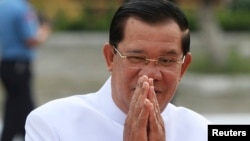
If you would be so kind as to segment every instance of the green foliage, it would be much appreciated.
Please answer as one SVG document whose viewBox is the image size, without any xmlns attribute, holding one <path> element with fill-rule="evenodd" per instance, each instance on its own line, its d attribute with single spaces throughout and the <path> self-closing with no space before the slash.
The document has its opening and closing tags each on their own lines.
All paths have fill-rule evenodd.
<svg viewBox="0 0 250 141">
<path fill-rule="evenodd" d="M 198 21 L 197 16 L 198 18 L 197 12 L 195 10 L 189 9 L 183 9 L 184 13 L 187 17 L 189 24 L 190 29 L 191 31 L 195 31 L 199 30 Z"/>
<path fill-rule="evenodd" d="M 102 9 L 85 8 L 82 12 L 80 18 L 77 19 L 73 21 L 69 19 L 63 11 L 59 11 L 54 21 L 55 30 L 58 31 L 72 31 L 91 30 L 108 30 L 111 21 L 114 13 L 115 13 L 115 9 L 113 8 L 106 9 Z M 188 19 L 191 31 L 196 31 L 199 29 L 198 26 L 197 17 L 194 10 L 185 10 L 184 12 L 186 15 Z"/>
<path fill-rule="evenodd" d="M 109 28 L 110 23 L 112 19 L 113 15 L 115 11 L 115 9 L 94 9 L 86 8 L 82 17 L 83 17 L 82 20 L 83 30 L 108 30 Z"/>
<path fill-rule="evenodd" d="M 250 11 L 250 1 L 248 0 L 233 0 L 232 4 L 230 8 L 234 11 L 240 10 L 240 11 L 244 10 L 242 11 Z"/>
<path fill-rule="evenodd" d="M 216 16 L 221 27 L 226 31 L 250 31 L 250 10 L 250 1 L 248 0 L 234 0 L 232 3 L 231 7 L 228 9 L 221 9 L 216 12 L 217 13 Z"/>
<path fill-rule="evenodd" d="M 250 9 L 249 11 L 243 10 L 235 10 L 235 11 L 227 9 L 222 9 L 224 10 L 218 10 L 216 16 L 218 21 L 223 30 L 228 31 L 250 31 L 250 25 Z"/>
<path fill-rule="evenodd" d="M 114 8 L 104 9 L 91 9 L 87 8 L 82 11 L 80 18 L 73 21 L 69 19 L 63 11 L 59 11 L 58 14 L 54 20 L 54 26 L 57 32 L 58 31 L 69 31 L 90 30 L 108 30 L 110 22 L 115 11 L 115 9 Z M 242 10 L 238 10 L 234 11 L 227 9 L 221 9 L 217 11 L 216 12 L 216 18 L 219 23 L 219 24 L 224 31 L 250 31 L 250 19 L 249 14 L 250 16 L 250 11 Z M 187 10 L 187 9 L 183 11 L 186 15 L 188 19 L 191 31 L 198 31 L 199 29 L 198 19 L 197 12 L 194 10 Z"/>
<path fill-rule="evenodd" d="M 70 21 L 63 10 L 59 10 L 54 20 L 53 21 L 53 27 L 55 31 L 59 31 L 67 29 L 71 22 Z"/>
<path fill-rule="evenodd" d="M 194 58 L 190 66 L 189 70 L 190 72 L 203 73 L 211 73 L 234 74 L 249 74 L 250 72 L 250 65 L 247 64 L 250 64 L 250 57 L 242 56 L 237 50 L 233 49 L 232 49 L 229 54 L 227 59 L 223 65 L 217 65 L 216 63 L 212 62 L 212 60 L 207 54 L 207 56 L 203 54 L 204 55 L 198 55 L 194 56 Z"/>
<path fill-rule="evenodd" d="M 224 67 L 224 71 L 230 73 L 236 73 L 234 72 L 241 73 L 250 73 L 250 65 L 247 64 L 250 64 L 250 57 L 243 56 L 238 53 L 234 50 L 232 50 L 229 55 L 228 61 L 227 62 Z"/>
<path fill-rule="evenodd" d="M 56 32 L 57 31 L 70 31 L 97 30 L 107 30 L 109 29 L 109 25 L 115 10 L 115 9 L 112 8 L 108 9 L 102 9 L 84 8 L 79 18 L 75 20 L 69 20 L 69 17 L 65 16 L 65 15 L 62 11 L 58 12 L 58 15 L 56 16 L 54 24 Z"/>
</svg>

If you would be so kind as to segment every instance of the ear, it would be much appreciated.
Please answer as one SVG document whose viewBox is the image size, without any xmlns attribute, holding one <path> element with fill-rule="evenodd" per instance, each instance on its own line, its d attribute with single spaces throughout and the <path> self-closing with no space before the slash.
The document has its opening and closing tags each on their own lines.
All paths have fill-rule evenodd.
<svg viewBox="0 0 250 141">
<path fill-rule="evenodd" d="M 109 71 L 112 71 L 113 61 L 114 51 L 113 53 L 114 50 L 112 46 L 113 45 L 108 44 L 110 43 L 105 43 L 103 49 L 103 53 L 106 61 L 106 65 L 107 65 Z"/>
<path fill-rule="evenodd" d="M 188 67 L 191 63 L 192 59 L 192 57 L 191 53 L 187 53 L 185 56 L 185 59 L 183 65 L 182 63 L 182 67 L 180 79 L 182 78 Z"/>
</svg>

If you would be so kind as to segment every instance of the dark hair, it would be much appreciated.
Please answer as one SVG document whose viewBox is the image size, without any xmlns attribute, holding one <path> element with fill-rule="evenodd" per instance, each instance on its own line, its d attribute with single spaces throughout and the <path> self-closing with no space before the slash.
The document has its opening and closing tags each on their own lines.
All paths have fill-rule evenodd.
<svg viewBox="0 0 250 141">
<path fill-rule="evenodd" d="M 190 50 L 190 35 L 187 18 L 184 14 L 181 9 L 171 2 L 167 0 L 131 0 L 126 3 L 125 3 L 121 6 L 119 8 L 116 12 L 113 18 L 110 26 L 109 41 L 110 44 L 115 46 L 116 47 L 119 42 L 123 40 L 124 36 L 124 31 L 126 20 L 130 17 L 134 17 L 150 24 L 168 21 L 172 20 L 176 22 L 180 28 L 183 33 L 182 40 L 182 48 L 184 56 L 187 52 L 191 51 Z"/>
</svg>

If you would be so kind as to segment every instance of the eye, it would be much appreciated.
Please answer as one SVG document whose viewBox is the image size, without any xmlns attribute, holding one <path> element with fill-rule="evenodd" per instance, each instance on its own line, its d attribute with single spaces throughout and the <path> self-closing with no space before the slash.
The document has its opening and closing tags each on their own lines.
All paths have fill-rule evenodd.
<svg viewBox="0 0 250 141">
<path fill-rule="evenodd" d="M 145 62 L 145 57 L 137 56 L 127 56 L 127 58 L 130 62 L 134 63 L 138 63 Z"/>
<path fill-rule="evenodd" d="M 172 58 L 165 57 L 161 57 L 160 59 L 159 57 L 159 63 L 163 65 L 169 65 L 176 62 L 176 60 Z"/>
</svg>

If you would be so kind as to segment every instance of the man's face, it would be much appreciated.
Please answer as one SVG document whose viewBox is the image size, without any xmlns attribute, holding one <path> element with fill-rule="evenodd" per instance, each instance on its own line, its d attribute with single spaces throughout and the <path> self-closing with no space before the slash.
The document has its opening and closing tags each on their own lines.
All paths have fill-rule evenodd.
<svg viewBox="0 0 250 141">
<path fill-rule="evenodd" d="M 114 54 L 114 50 L 112 46 L 107 43 L 104 48 L 104 55 L 105 55 L 107 64 L 112 76 L 112 95 L 113 99 L 116 104 L 123 112 L 127 113 L 129 109 L 129 105 L 137 84 L 138 78 L 144 75 L 146 75 L 154 80 L 154 85 L 156 94 L 161 112 L 173 97 L 179 82 L 185 71 L 191 61 L 191 54 L 187 54 L 185 57 L 185 61 L 182 65 L 177 63 L 170 69 L 161 70 L 155 62 L 150 62 L 144 65 L 140 68 L 131 68 L 127 63 L 125 58 L 121 58 L 118 54 Z M 158 24 L 150 25 L 143 22 L 134 18 L 129 18 L 127 22 L 124 34 L 124 38 L 117 46 L 119 51 L 122 55 L 129 56 L 142 56 L 151 59 L 156 59 L 162 56 L 166 57 L 182 59 L 183 53 L 181 47 L 181 43 L 182 33 L 178 26 L 175 22 L 170 21 Z"/>
</svg>

